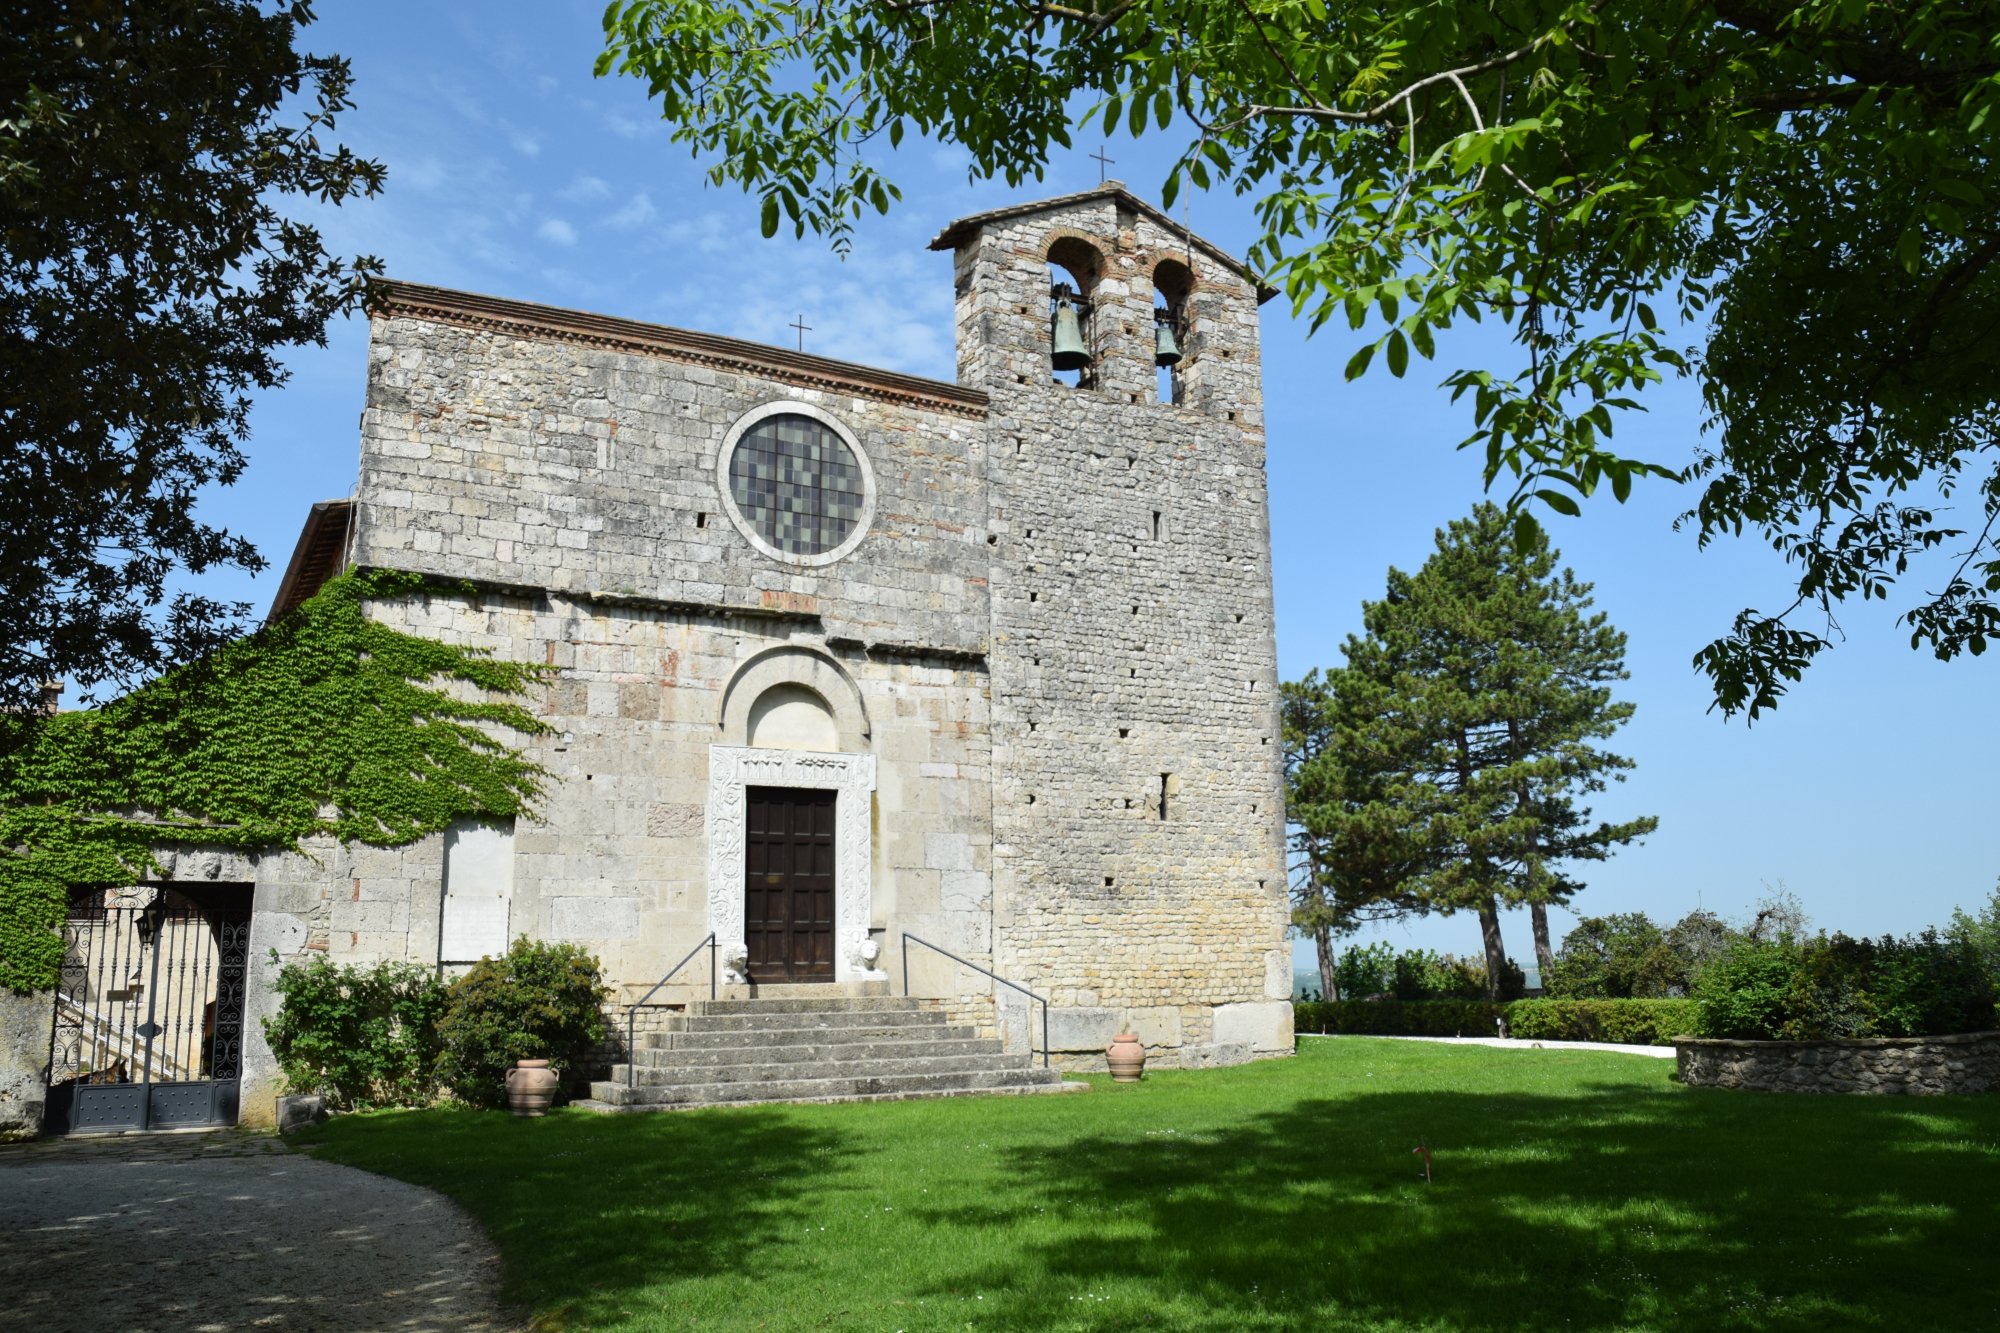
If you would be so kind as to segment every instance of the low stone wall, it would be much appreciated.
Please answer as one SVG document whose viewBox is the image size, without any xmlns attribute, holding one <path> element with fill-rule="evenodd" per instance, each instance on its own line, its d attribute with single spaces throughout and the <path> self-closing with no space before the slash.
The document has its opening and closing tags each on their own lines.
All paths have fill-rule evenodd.
<svg viewBox="0 0 2000 1333">
<path fill-rule="evenodd" d="M 1948 1036 L 1801 1041 L 1768 1041 L 1721 1039 L 1680 1039 L 1675 1042 L 1679 1081 L 1692 1086 L 1823 1093 L 1935 1095 L 2000 1091 L 2000 1031 Z"/>
</svg>

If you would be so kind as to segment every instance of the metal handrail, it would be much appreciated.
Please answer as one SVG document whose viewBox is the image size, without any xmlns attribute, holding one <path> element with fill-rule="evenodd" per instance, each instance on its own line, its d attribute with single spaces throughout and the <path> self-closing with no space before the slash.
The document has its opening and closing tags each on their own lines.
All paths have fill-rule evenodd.
<svg viewBox="0 0 2000 1333">
<path fill-rule="evenodd" d="M 903 992 L 906 998 L 910 993 L 910 978 L 908 960 L 908 944 L 915 942 L 984 975 L 999 984 L 1021 993 L 1042 1006 L 1042 1053 L 1045 1068 L 1049 1067 L 1048 1000 L 1023 986 L 1002 977 L 990 970 L 928 941 L 905 932 L 902 936 Z M 1031 1041 L 1030 1055 L 1034 1054 Z"/>
<path fill-rule="evenodd" d="M 651 998 L 706 947 L 711 953 L 711 1000 L 717 997 L 717 976 L 715 955 L 717 947 L 716 934 L 712 932 L 656 982 L 641 1000 L 628 1007 L 627 1062 L 628 1088 L 635 1086 L 636 1072 L 636 1010 L 641 1007 L 665 1007 L 650 1004 Z"/>
</svg>

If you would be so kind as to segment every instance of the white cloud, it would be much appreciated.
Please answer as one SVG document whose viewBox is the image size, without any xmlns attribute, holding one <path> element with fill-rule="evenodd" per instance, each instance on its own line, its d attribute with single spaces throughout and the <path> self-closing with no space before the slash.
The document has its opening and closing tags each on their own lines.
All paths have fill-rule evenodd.
<svg viewBox="0 0 2000 1333">
<path fill-rule="evenodd" d="M 599 177 L 588 175 L 578 175 L 559 191 L 557 197 L 567 202 L 584 202 L 609 198 L 612 192 L 608 183 Z"/>
<path fill-rule="evenodd" d="M 626 204 L 605 218 L 606 225 L 618 230 L 632 230 L 649 224 L 657 218 L 658 212 L 647 193 L 643 192 L 637 194 Z"/>
<path fill-rule="evenodd" d="M 391 168 L 391 182 L 396 189 L 412 189 L 426 193 L 435 192 L 448 181 L 449 174 L 444 164 L 434 155 L 419 152 L 397 157 Z"/>
<path fill-rule="evenodd" d="M 649 123 L 617 112 L 607 112 L 602 117 L 605 127 L 622 138 L 637 139 L 645 135 L 650 127 Z"/>
<path fill-rule="evenodd" d="M 715 215 L 706 215 L 690 228 L 700 249 L 712 238 L 724 243 L 721 260 L 689 272 L 686 286 L 663 296 L 665 322 L 737 336 L 775 346 L 796 347 L 798 338 L 791 321 L 802 315 L 811 328 L 804 349 L 824 356 L 949 380 L 955 375 L 950 273 L 927 255 L 879 251 L 863 242 L 845 263 L 813 243 L 765 243 Z M 766 280 L 773 269 L 785 276 L 776 284 Z"/>
<path fill-rule="evenodd" d="M 541 239 L 563 246 L 573 246 L 577 239 L 577 232 L 571 224 L 564 220 L 550 217 L 542 222 L 536 233 Z"/>
<path fill-rule="evenodd" d="M 705 254 L 716 254 L 732 249 L 730 219 L 720 212 L 711 210 L 690 218 L 675 219 L 663 229 L 663 237 L 672 246 L 682 249 L 691 247 Z"/>
<path fill-rule="evenodd" d="M 509 141 L 513 148 L 524 156 L 531 158 L 538 157 L 541 150 L 541 140 L 536 136 L 519 130 L 509 130 Z"/>
</svg>

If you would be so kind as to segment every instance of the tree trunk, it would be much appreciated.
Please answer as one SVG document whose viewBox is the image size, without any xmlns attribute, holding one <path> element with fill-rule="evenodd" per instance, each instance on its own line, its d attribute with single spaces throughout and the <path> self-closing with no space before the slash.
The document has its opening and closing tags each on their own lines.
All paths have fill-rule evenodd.
<svg viewBox="0 0 2000 1333">
<path fill-rule="evenodd" d="M 1531 918 L 1535 952 L 1538 965 L 1540 985 L 1545 988 L 1555 964 L 1553 951 L 1551 947 L 1546 904 L 1531 902 Z"/>
<path fill-rule="evenodd" d="M 1496 899 L 1489 893 L 1480 903 L 1478 913 L 1482 934 L 1487 973 L 1487 986 L 1489 1001 L 1500 1002 L 1500 980 L 1504 970 L 1506 957 L 1501 935 Z"/>
<path fill-rule="evenodd" d="M 1550 942 L 1546 903 L 1531 901 L 1531 926 L 1540 982 L 1546 988 L 1548 976 L 1555 964 Z M 1538 888 L 1540 866 L 1535 835 L 1531 826 L 1523 864 L 1528 887 L 1532 891 Z M 1508 723 L 1510 760 L 1518 765 L 1522 760 L 1519 724 L 1511 718 Z M 1520 814 L 1525 818 L 1529 809 L 1529 792 L 1526 779 L 1522 776 L 1517 787 Z"/>
<path fill-rule="evenodd" d="M 1320 925 L 1314 931 L 1319 971 L 1322 985 L 1321 993 L 1322 999 L 1330 1001 L 1339 999 L 1336 975 L 1336 962 L 1330 928 Z"/>
</svg>

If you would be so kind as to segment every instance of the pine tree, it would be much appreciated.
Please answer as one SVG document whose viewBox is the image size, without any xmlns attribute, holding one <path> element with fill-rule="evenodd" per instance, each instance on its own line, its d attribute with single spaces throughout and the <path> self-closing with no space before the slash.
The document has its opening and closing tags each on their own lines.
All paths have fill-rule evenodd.
<svg viewBox="0 0 2000 1333">
<path fill-rule="evenodd" d="M 1283 685 L 1283 732 L 1294 927 L 1314 939 L 1323 998 L 1339 999 L 1333 942 L 1369 921 L 1395 918 L 1417 909 L 1415 899 L 1401 887 L 1414 870 L 1410 850 L 1395 823 L 1381 818 L 1380 774 L 1363 751 L 1338 744 L 1333 704 L 1343 673 L 1339 668 L 1323 674 L 1316 668 L 1300 681 Z"/>
<path fill-rule="evenodd" d="M 1331 748 L 1341 756 L 1343 809 L 1325 823 L 1331 833 L 1330 864 L 1364 867 L 1353 887 L 1380 895 L 1373 901 L 1444 914 L 1473 910 L 1480 919 L 1490 993 L 1496 999 L 1506 960 L 1498 914 L 1501 906 L 1530 906 L 1541 967 L 1551 966 L 1545 908 L 1567 902 L 1582 886 L 1569 869 L 1577 862 L 1600 860 L 1657 826 L 1653 817 L 1596 825 L 1579 799 L 1622 777 L 1632 761 L 1594 746 L 1630 718 L 1634 706 L 1612 701 L 1611 683 L 1625 678 L 1625 637 L 1591 608 L 1590 587 L 1562 568 L 1539 527 L 1515 525 L 1498 506 L 1484 504 L 1437 535 L 1437 550 L 1414 576 L 1391 568 L 1385 598 L 1363 605 L 1364 634 L 1346 640 L 1346 667 L 1329 675 Z M 1401 875 L 1385 892 L 1385 871 Z"/>
</svg>

